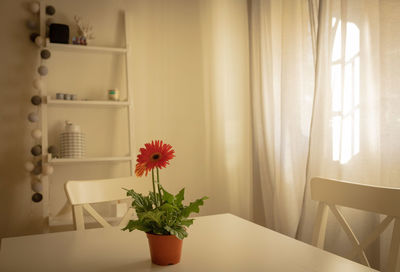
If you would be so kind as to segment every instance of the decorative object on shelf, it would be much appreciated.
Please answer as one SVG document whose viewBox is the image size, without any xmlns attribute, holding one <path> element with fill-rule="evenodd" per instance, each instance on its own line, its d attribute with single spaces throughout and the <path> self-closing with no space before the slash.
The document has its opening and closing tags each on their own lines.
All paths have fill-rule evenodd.
<svg viewBox="0 0 400 272">
<path fill-rule="evenodd" d="M 38 13 L 40 10 L 40 4 L 38 2 L 34 1 L 35 2 L 31 2 L 29 6 L 30 11 L 34 14 Z"/>
<path fill-rule="evenodd" d="M 32 104 L 37 106 L 41 104 L 42 102 L 42 100 L 40 96 L 36 95 L 34 96 L 32 96 L 31 101 Z"/>
<path fill-rule="evenodd" d="M 45 175 L 49 175 L 53 174 L 54 170 L 54 169 L 51 165 L 47 164 L 44 164 L 42 168 L 42 174 Z"/>
<path fill-rule="evenodd" d="M 27 172 L 31 172 L 35 167 L 35 166 L 31 161 L 27 161 L 24 165 L 24 167 Z"/>
<path fill-rule="evenodd" d="M 42 194 L 40 193 L 34 193 L 32 196 L 32 201 L 36 203 L 40 202 L 43 198 Z"/>
<path fill-rule="evenodd" d="M 44 85 L 43 81 L 39 78 L 35 79 L 33 82 L 33 86 L 36 90 L 40 91 L 43 90 L 44 86 Z"/>
<path fill-rule="evenodd" d="M 118 89 L 113 89 L 115 90 L 109 90 L 108 92 L 108 96 L 109 100 L 115 101 L 119 101 L 120 97 L 120 93 Z"/>
<path fill-rule="evenodd" d="M 36 37 L 34 41 L 35 43 L 38 47 L 42 47 L 43 45 L 44 40 L 43 39 L 40 35 Z"/>
<path fill-rule="evenodd" d="M 35 42 L 36 38 L 41 35 L 37 34 L 39 33 L 31 33 L 30 36 L 30 40 L 33 42 Z"/>
<path fill-rule="evenodd" d="M 85 157 L 85 134 L 81 131 L 80 126 L 73 124 L 66 120 L 65 130 L 60 134 L 60 158 L 81 158 Z"/>
<path fill-rule="evenodd" d="M 54 158 L 58 156 L 58 151 L 57 147 L 53 146 L 55 145 L 50 145 L 48 148 L 48 154 L 49 152 L 52 156 Z"/>
<path fill-rule="evenodd" d="M 145 144 L 145 148 L 141 148 L 137 158 L 137 162 L 135 172 L 136 176 L 140 177 L 151 172 L 152 176 L 152 180 L 153 192 L 149 192 L 148 196 L 137 193 L 132 189 L 127 191 L 127 195 L 133 198 L 132 206 L 136 211 L 137 219 L 129 221 L 127 225 L 123 230 L 133 231 L 134 229 L 145 231 L 148 238 L 152 262 L 159 265 L 167 265 L 179 263 L 181 254 L 182 243 L 182 239 L 188 236 L 186 228 L 193 224 L 194 219 L 188 219 L 191 213 L 198 213 L 200 207 L 208 197 L 204 197 L 192 202 L 187 206 L 182 203 L 184 196 L 184 188 L 180 190 L 178 194 L 173 195 L 166 191 L 160 184 L 159 173 L 159 169 L 164 168 L 168 165 L 170 160 L 175 156 L 171 145 L 166 144 L 161 141 L 157 140 L 150 143 Z"/>
<path fill-rule="evenodd" d="M 71 100 L 77 100 L 77 95 L 75 94 L 71 94 Z"/>
<path fill-rule="evenodd" d="M 46 76 L 48 73 L 48 68 L 44 65 L 40 65 L 38 68 L 38 73 L 42 76 Z"/>
<path fill-rule="evenodd" d="M 51 23 L 49 27 L 49 34 L 50 42 L 55 43 L 59 43 L 68 44 L 69 42 L 69 29 L 68 25 Z"/>
<path fill-rule="evenodd" d="M 43 189 L 43 186 L 40 180 L 41 179 L 35 178 L 32 181 L 31 185 L 32 191 L 34 191 L 36 193 L 41 193 Z"/>
<path fill-rule="evenodd" d="M 71 94 L 64 94 L 64 100 L 72 100 L 72 98 Z"/>
<path fill-rule="evenodd" d="M 78 29 L 78 33 L 79 37 L 74 37 L 75 39 L 75 44 L 87 45 L 89 41 L 95 38 L 93 32 L 93 27 L 91 24 L 83 22 L 81 17 L 80 17 L 76 15 L 74 17 L 75 23 Z M 73 42 L 74 44 L 74 39 Z"/>
<path fill-rule="evenodd" d="M 33 112 L 32 112 L 28 114 L 28 120 L 33 123 L 37 122 L 39 121 L 39 117 L 37 113 Z"/>
<path fill-rule="evenodd" d="M 26 25 L 28 29 L 32 30 L 36 30 L 38 27 L 38 22 L 34 19 L 29 19 L 26 21 Z"/>
<path fill-rule="evenodd" d="M 31 152 L 33 156 L 38 156 L 42 154 L 42 149 L 41 145 L 36 145 L 31 148 Z"/>
<path fill-rule="evenodd" d="M 42 133 L 40 129 L 34 129 L 33 131 L 32 129 L 31 135 L 33 138 L 38 140 L 42 137 Z"/>
<path fill-rule="evenodd" d="M 46 14 L 51 16 L 55 14 L 56 10 L 54 7 L 54 6 L 49 5 L 47 6 L 46 7 Z"/>
<path fill-rule="evenodd" d="M 44 59 L 49 59 L 51 55 L 50 51 L 46 49 L 42 49 L 40 55 L 41 53 L 41 58 Z"/>
<path fill-rule="evenodd" d="M 62 93 L 56 93 L 56 99 L 59 100 L 64 100 L 64 94 Z"/>
</svg>

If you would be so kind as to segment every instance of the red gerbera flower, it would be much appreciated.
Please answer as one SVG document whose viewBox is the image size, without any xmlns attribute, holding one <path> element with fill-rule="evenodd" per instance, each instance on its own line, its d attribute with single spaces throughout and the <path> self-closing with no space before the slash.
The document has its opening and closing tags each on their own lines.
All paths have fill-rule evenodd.
<svg viewBox="0 0 400 272">
<path fill-rule="evenodd" d="M 155 167 L 160 169 L 167 166 L 172 158 L 175 157 L 174 152 L 171 145 L 162 143 L 164 142 L 157 140 L 145 144 L 145 148 L 140 148 L 140 153 L 137 157 L 137 163 L 135 171 L 136 176 L 141 177 L 144 173 L 147 177 L 148 172 Z"/>
</svg>

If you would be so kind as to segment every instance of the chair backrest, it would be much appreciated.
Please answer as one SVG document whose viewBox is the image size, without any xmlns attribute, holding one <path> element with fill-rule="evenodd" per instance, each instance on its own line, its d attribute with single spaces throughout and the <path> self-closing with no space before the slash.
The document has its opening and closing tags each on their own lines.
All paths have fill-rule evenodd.
<svg viewBox="0 0 400 272">
<path fill-rule="evenodd" d="M 400 188 L 394 188 L 382 187 L 353 183 L 317 177 L 311 180 L 311 198 L 319 203 L 312 240 L 312 244 L 320 248 L 324 248 L 325 235 L 328 216 L 328 210 L 330 210 L 338 221 L 353 245 L 352 253 L 352 257 L 358 255 L 361 261 L 365 265 L 370 266 L 369 262 L 366 256 L 364 249 L 379 237 L 379 236 L 388 226 L 394 220 L 394 225 L 387 264 L 385 271 L 390 272 L 395 272 L 399 253 L 400 239 Z M 358 240 L 350 226 L 337 206 L 342 206 L 376 213 L 386 215 L 386 218 L 361 242 Z"/>
<path fill-rule="evenodd" d="M 133 186 L 134 177 L 125 177 L 123 178 L 119 178 L 99 180 L 92 180 L 70 181 L 66 182 L 65 189 L 67 196 L 73 208 L 73 217 L 76 230 L 84 230 L 85 228 L 83 213 L 83 208 L 99 223 L 104 227 L 111 227 L 111 225 L 100 215 L 97 212 L 90 204 L 96 203 L 113 201 L 127 199 L 126 191 L 121 188 L 131 189 Z M 133 209 L 129 208 L 119 224 L 120 227 L 124 227 L 127 223 L 133 214 Z"/>
</svg>

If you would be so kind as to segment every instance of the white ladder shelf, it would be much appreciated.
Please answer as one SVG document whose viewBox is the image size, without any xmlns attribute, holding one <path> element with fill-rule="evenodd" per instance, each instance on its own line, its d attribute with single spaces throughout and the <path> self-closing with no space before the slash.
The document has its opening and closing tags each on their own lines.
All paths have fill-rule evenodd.
<svg viewBox="0 0 400 272">
<path fill-rule="evenodd" d="M 59 51 L 68 52 L 72 54 L 77 52 L 81 53 L 104 54 L 123 54 L 125 58 L 125 71 L 126 89 L 127 101 L 88 101 L 80 100 L 68 101 L 52 99 L 48 94 L 46 88 L 43 88 L 40 93 L 41 96 L 44 101 L 41 105 L 40 109 L 41 113 L 41 122 L 42 136 L 41 143 L 43 152 L 42 157 L 43 162 L 54 166 L 78 163 L 112 163 L 128 161 L 130 162 L 129 172 L 132 176 L 135 165 L 135 159 L 131 156 L 134 154 L 133 133 L 133 97 L 132 85 L 129 79 L 129 66 L 131 61 L 129 41 L 129 33 L 127 20 L 128 15 L 123 10 L 122 14 L 124 21 L 125 48 L 120 48 L 93 46 L 88 46 L 68 44 L 47 43 L 45 48 L 51 51 Z M 92 157 L 75 159 L 65 158 L 52 158 L 50 154 L 46 154 L 49 145 L 48 140 L 48 107 L 113 107 L 111 108 L 127 107 L 128 118 L 129 148 L 129 155 L 122 157 Z M 45 231 L 49 231 L 50 227 L 50 222 L 56 220 L 57 216 L 53 217 L 50 213 L 50 196 L 49 198 L 50 187 L 49 176 L 42 176 L 43 192 L 43 216 L 48 224 Z M 41 37 L 45 37 L 46 33 L 46 14 L 45 10 L 46 4 L 46 0 L 40 0 L 40 33 Z"/>
</svg>

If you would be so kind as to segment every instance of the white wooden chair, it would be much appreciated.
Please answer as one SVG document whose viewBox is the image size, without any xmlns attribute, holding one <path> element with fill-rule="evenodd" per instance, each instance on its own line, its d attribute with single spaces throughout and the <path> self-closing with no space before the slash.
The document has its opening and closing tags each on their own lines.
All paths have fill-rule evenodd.
<svg viewBox="0 0 400 272">
<path fill-rule="evenodd" d="M 84 230 L 85 226 L 83 214 L 83 208 L 103 227 L 112 227 L 90 204 L 128 199 L 126 195 L 126 191 L 121 188 L 131 189 L 133 186 L 133 177 L 125 177 L 123 178 L 119 178 L 99 180 L 71 181 L 66 182 L 65 189 L 67 196 L 73 208 L 73 217 L 76 230 Z M 129 208 L 119 224 L 118 227 L 125 227 L 130 218 L 133 214 L 134 210 Z"/>
<path fill-rule="evenodd" d="M 370 266 L 369 262 L 366 256 L 364 249 L 379 237 L 379 236 L 388 226 L 394 220 L 394 226 L 391 240 L 390 249 L 385 271 L 390 272 L 397 272 L 396 267 L 399 253 L 400 237 L 400 188 L 396 188 L 380 187 L 340 181 L 316 177 L 311 180 L 311 198 L 319 203 L 314 229 L 312 241 L 313 245 L 323 249 L 329 208 L 339 222 L 353 246 L 352 253 L 352 257 L 358 256 L 364 265 Z M 346 220 L 337 206 L 348 207 L 380 214 L 386 215 L 385 219 L 360 243 Z"/>
</svg>

